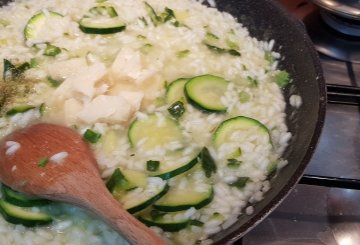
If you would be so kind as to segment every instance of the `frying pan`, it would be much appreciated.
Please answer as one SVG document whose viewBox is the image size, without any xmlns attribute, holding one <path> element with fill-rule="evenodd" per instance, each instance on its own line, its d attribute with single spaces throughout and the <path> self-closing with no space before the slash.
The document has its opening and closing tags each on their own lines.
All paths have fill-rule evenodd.
<svg viewBox="0 0 360 245">
<path fill-rule="evenodd" d="M 283 156 L 290 163 L 280 171 L 277 177 L 271 180 L 272 187 L 270 191 L 266 193 L 262 201 L 254 205 L 254 211 L 252 215 L 242 215 L 235 224 L 211 237 L 215 244 L 231 244 L 244 235 L 259 223 L 281 203 L 298 182 L 314 151 L 319 138 L 324 121 L 326 100 L 325 84 L 319 60 L 316 52 L 302 25 L 294 19 L 274 1 L 268 0 L 217 0 L 217 9 L 227 12 L 235 17 L 249 29 L 251 36 L 267 41 L 274 39 L 276 44 L 274 49 L 284 57 L 280 62 L 280 68 L 289 71 L 293 82 L 284 91 L 287 107 L 287 124 L 293 136 L 289 146 Z M 289 106 L 289 99 L 292 94 L 299 94 L 302 98 L 303 104 L 299 109 Z M 10 0 L 0 0 L 0 6 L 6 4 Z"/>
</svg>

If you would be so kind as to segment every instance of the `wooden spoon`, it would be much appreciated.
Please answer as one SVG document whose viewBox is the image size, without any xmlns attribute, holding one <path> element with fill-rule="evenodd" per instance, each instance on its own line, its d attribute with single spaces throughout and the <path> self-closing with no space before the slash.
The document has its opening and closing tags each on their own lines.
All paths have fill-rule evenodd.
<svg viewBox="0 0 360 245">
<path fill-rule="evenodd" d="M 91 151 L 80 135 L 68 128 L 56 125 L 41 123 L 15 132 L 5 137 L 0 143 L 0 180 L 7 185 L 18 191 L 48 199 L 70 203 L 91 210 L 102 218 L 117 231 L 123 235 L 131 244 L 146 245 L 162 245 L 167 243 L 156 234 L 136 219 L 130 214 L 122 208 L 120 204 L 110 194 L 100 176 L 97 163 Z M 48 158 L 60 152 L 66 157 L 59 162 L 50 160 L 44 167 L 39 166 L 39 161 L 44 158 Z M 13 152 L 10 141 L 16 142 L 20 144 L 20 148 Z"/>
</svg>

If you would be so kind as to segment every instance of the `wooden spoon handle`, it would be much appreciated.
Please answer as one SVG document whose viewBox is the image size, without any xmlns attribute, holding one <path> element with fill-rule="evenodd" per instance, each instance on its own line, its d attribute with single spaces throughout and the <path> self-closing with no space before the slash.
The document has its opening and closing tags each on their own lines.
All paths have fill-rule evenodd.
<svg viewBox="0 0 360 245">
<path fill-rule="evenodd" d="M 153 231 L 147 227 L 133 216 L 121 207 L 120 203 L 114 199 L 110 193 L 104 188 L 105 190 L 101 192 L 97 191 L 88 193 L 87 199 L 90 203 L 85 203 L 85 206 L 93 211 L 100 216 L 110 225 L 118 232 L 124 236 L 131 244 L 138 245 L 166 245 L 167 243 L 158 235 Z"/>
</svg>

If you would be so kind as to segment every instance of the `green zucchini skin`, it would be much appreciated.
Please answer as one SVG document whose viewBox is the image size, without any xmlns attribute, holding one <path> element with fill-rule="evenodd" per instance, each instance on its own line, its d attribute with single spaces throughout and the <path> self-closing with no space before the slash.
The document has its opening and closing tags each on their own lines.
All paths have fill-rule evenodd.
<svg viewBox="0 0 360 245">
<path fill-rule="evenodd" d="M 157 173 L 151 176 L 154 177 L 159 177 L 163 179 L 163 180 L 167 180 L 172 178 L 185 172 L 189 170 L 195 166 L 198 162 L 198 158 L 196 157 L 188 163 L 176 169 L 166 172 L 161 173 Z"/>
<path fill-rule="evenodd" d="M 173 204 L 168 205 L 167 203 L 156 203 L 153 205 L 154 209 L 156 209 L 160 211 L 169 212 L 175 212 L 180 211 L 187 210 L 192 207 L 199 209 L 203 207 L 204 207 L 212 202 L 214 195 L 214 191 L 212 187 L 211 189 L 208 196 L 197 203 L 193 203 L 177 205 L 171 205 Z M 171 192 L 167 193 L 170 194 L 170 193 Z"/>
<path fill-rule="evenodd" d="M 271 134 L 268 128 L 263 124 L 257 120 L 249 117 L 242 116 L 238 116 L 226 120 L 221 123 L 216 130 L 213 136 L 212 140 L 216 148 L 217 147 L 218 147 L 222 144 L 227 141 L 227 136 L 233 132 L 237 130 L 246 130 L 250 127 L 257 127 L 262 134 L 267 134 L 269 137 L 269 141 L 271 145 L 272 143 L 271 138 Z"/>
<path fill-rule="evenodd" d="M 151 205 L 167 193 L 169 189 L 169 185 L 167 184 L 166 184 L 162 191 L 144 202 L 137 205 L 133 207 L 127 209 L 128 212 L 132 214 L 135 213 L 136 213 L 150 206 Z"/>
<path fill-rule="evenodd" d="M 150 227 L 152 226 L 156 226 L 161 228 L 162 230 L 170 232 L 176 232 L 186 228 L 189 225 L 190 221 L 189 219 L 184 220 L 176 222 L 165 222 L 160 219 L 161 220 L 154 220 L 150 217 L 146 216 L 139 216 L 138 218 L 141 222 Z"/>
<path fill-rule="evenodd" d="M 46 15 L 43 11 L 39 12 L 30 18 L 26 25 L 24 29 L 24 34 L 25 40 L 37 39 L 36 38 L 38 33 L 35 33 L 34 28 L 32 27 L 34 27 L 41 24 L 42 21 L 46 21 L 46 19 L 51 20 L 51 18 L 61 18 L 64 16 L 59 13 L 51 11 L 49 11 L 49 15 Z"/>
<path fill-rule="evenodd" d="M 80 24 L 79 26 L 80 30 L 84 32 L 84 33 L 91 34 L 99 34 L 101 35 L 112 34 L 124 31 L 126 28 L 126 26 L 125 25 L 121 26 L 105 28 L 100 28 L 90 27 L 84 26 Z"/>
<path fill-rule="evenodd" d="M 30 197 L 26 195 L 19 192 L 13 190 L 7 186 L 3 185 L 2 186 L 2 193 L 4 197 L 4 198 L 7 202 L 20 207 L 30 207 L 47 205 L 52 202 L 50 200 L 42 199 L 34 197 Z"/>
<path fill-rule="evenodd" d="M 6 200 L 0 199 L 0 212 L 6 221 L 13 224 L 21 224 L 27 227 L 31 227 L 43 225 L 46 225 L 52 222 L 52 220 L 51 216 L 46 213 L 36 213 L 14 205 L 5 201 Z"/>
</svg>

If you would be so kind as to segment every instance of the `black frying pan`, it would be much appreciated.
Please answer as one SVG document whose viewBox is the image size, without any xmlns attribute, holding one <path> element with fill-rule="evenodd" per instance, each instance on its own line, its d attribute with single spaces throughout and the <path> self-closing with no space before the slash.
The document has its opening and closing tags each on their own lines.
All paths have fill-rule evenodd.
<svg viewBox="0 0 360 245">
<path fill-rule="evenodd" d="M 315 149 L 324 122 L 326 99 L 325 84 L 317 54 L 302 25 L 295 20 L 280 7 L 275 1 L 267 0 L 217 0 L 217 8 L 233 15 L 249 29 L 251 35 L 261 40 L 276 40 L 275 50 L 281 53 L 285 58 L 280 64 L 281 68 L 287 70 L 291 75 L 293 83 L 285 89 L 285 96 L 287 103 L 287 119 L 289 128 L 293 135 L 290 145 L 283 156 L 290 162 L 272 181 L 272 187 L 263 200 L 254 206 L 255 210 L 253 214 L 249 216 L 245 215 L 240 217 L 237 223 L 212 237 L 216 244 L 225 244 L 234 242 L 255 226 L 280 204 L 298 182 Z M 294 93 L 301 95 L 304 104 L 297 111 L 288 104 L 289 96 Z M 0 0 L 0 6 L 10 1 L 8 0 Z"/>
</svg>

